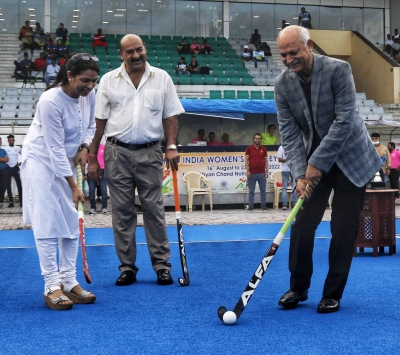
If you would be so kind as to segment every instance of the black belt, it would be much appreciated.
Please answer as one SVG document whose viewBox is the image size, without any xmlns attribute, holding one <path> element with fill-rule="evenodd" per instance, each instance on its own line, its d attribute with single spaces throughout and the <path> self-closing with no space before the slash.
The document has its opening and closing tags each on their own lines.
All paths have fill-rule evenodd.
<svg viewBox="0 0 400 355">
<path fill-rule="evenodd" d="M 107 137 L 107 140 L 112 143 L 117 145 L 128 149 L 132 151 L 134 151 L 150 147 L 159 143 L 159 140 L 146 143 L 142 144 L 128 144 L 120 141 L 115 138 L 111 137 Z"/>
</svg>

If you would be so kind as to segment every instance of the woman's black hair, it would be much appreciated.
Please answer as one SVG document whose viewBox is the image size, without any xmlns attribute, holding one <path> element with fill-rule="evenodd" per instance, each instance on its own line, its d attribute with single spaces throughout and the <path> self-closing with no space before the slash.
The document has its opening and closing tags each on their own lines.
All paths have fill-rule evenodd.
<svg viewBox="0 0 400 355">
<path fill-rule="evenodd" d="M 87 53 L 78 53 L 74 52 L 67 61 L 61 68 L 57 75 L 55 80 L 46 90 L 57 87 L 59 85 L 67 85 L 69 82 L 67 72 L 70 71 L 72 77 L 74 77 L 79 74 L 86 70 L 93 70 L 99 73 L 100 71 L 98 67 L 97 62 L 91 59 L 89 60 L 83 60 L 82 58 L 91 57 L 91 55 Z"/>
</svg>

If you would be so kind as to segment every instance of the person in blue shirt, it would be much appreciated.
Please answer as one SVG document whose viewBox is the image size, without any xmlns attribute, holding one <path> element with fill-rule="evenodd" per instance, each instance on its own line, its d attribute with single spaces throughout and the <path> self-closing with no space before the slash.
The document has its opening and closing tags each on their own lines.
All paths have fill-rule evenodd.
<svg viewBox="0 0 400 355">
<path fill-rule="evenodd" d="M 311 17 L 310 13 L 306 11 L 304 7 L 301 8 L 301 13 L 299 14 L 298 21 L 298 25 L 303 27 L 311 29 L 312 28 L 311 23 Z"/>
<path fill-rule="evenodd" d="M 2 142 L 1 136 L 0 138 L 0 208 L 2 208 L 3 207 L 5 191 L 7 186 L 7 165 L 8 159 L 7 152 L 3 149 L 1 148 Z"/>
</svg>

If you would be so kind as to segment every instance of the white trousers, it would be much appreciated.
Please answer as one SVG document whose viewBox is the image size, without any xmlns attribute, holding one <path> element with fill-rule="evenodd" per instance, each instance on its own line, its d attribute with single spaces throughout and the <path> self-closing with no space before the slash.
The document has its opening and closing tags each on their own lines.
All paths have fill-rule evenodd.
<svg viewBox="0 0 400 355">
<path fill-rule="evenodd" d="M 61 282 L 64 286 L 64 290 L 69 291 L 78 284 L 76 277 L 76 262 L 78 251 L 78 239 L 56 238 L 47 238 L 45 239 L 35 239 L 42 273 L 45 283 L 44 294 L 46 295 L 56 290 L 60 289 Z M 59 264 L 57 264 L 57 248 L 59 253 Z"/>
</svg>

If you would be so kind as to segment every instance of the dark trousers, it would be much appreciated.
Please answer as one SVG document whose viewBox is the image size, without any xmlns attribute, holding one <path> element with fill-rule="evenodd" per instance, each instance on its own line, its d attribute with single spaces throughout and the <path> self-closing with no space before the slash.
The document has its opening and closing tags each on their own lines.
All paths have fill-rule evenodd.
<svg viewBox="0 0 400 355">
<path fill-rule="evenodd" d="M 102 202 L 102 209 L 106 209 L 107 207 L 107 186 L 104 174 L 104 169 L 101 169 L 101 174 L 99 179 Z M 95 209 L 96 211 L 96 182 L 90 179 L 88 179 L 89 187 L 89 198 L 91 209 Z"/>
<path fill-rule="evenodd" d="M 13 166 L 15 167 L 7 167 L 7 191 L 10 203 L 13 203 L 13 199 L 12 190 L 11 186 L 12 186 L 12 178 L 13 176 L 15 180 L 17 185 L 18 192 L 20 204 L 22 207 L 22 187 L 20 177 L 20 170 L 18 165 Z"/>
<path fill-rule="evenodd" d="M 398 190 L 399 188 L 399 178 L 400 172 L 395 169 L 390 169 L 390 173 L 389 177 L 390 185 L 391 189 L 395 189 Z M 395 192 L 395 197 L 399 197 L 399 191 Z"/>
<path fill-rule="evenodd" d="M 4 201 L 4 196 L 7 186 L 7 168 L 0 170 L 0 203 L 3 203 Z"/>
<path fill-rule="evenodd" d="M 341 299 L 347 281 L 352 259 L 359 226 L 359 217 L 363 209 L 366 187 L 357 187 L 348 179 L 338 167 L 334 164 L 329 173 L 323 175 L 318 185 L 314 190 L 310 199 L 304 203 L 303 209 L 298 212 L 295 222 L 291 229 L 289 259 L 289 269 L 291 273 L 290 282 L 290 288 L 295 291 L 303 291 L 310 287 L 313 270 L 312 256 L 313 252 L 315 232 L 322 219 L 332 188 L 334 191 L 331 220 L 331 229 L 332 237 L 329 250 L 329 270 L 324 284 L 323 297 L 337 299 Z"/>
</svg>

